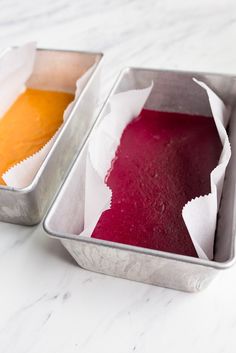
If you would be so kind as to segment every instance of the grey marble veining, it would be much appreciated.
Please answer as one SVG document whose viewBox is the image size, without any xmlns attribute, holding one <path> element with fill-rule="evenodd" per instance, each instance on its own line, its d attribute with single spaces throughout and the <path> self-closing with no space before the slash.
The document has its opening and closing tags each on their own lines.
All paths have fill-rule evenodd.
<svg viewBox="0 0 236 353">
<path fill-rule="evenodd" d="M 236 266 L 224 272 L 203 292 L 193 295 L 91 273 L 80 269 L 59 242 L 46 238 L 40 226 L 30 228 L 1 223 L 0 228 L 0 353 L 62 353 L 75 352 L 86 353 L 101 352 L 105 353 L 152 352 L 184 352 L 230 353 L 235 351 L 236 315 Z M 42 0 L 36 3 L 32 1 L 0 0 L 0 47 L 20 44 L 30 40 L 37 40 L 40 47 L 103 51 L 105 55 L 100 105 L 106 96 L 121 68 L 128 65 L 137 66 L 232 73 L 236 73 L 236 4 L 234 0 L 219 1 L 213 0 L 186 1 L 180 0 L 136 1 L 90 1 Z"/>
</svg>

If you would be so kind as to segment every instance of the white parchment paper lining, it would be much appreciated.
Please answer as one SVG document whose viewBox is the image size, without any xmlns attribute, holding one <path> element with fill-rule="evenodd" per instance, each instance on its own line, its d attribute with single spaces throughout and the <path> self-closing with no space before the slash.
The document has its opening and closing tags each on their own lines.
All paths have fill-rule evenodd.
<svg viewBox="0 0 236 353">
<path fill-rule="evenodd" d="M 1 88 L 0 93 L 0 117 L 3 117 L 4 113 L 8 110 L 21 93 L 25 92 L 26 86 L 26 82 L 32 74 L 35 60 L 36 48 L 36 43 L 32 42 L 17 48 L 9 49 L 0 59 L 0 84 Z M 24 160 L 21 161 L 3 174 L 3 179 L 8 186 L 19 188 L 23 188 L 29 185 L 32 181 L 35 175 L 51 148 L 61 128 L 61 126 L 59 129 L 46 145 L 33 155 Z M 66 121 L 73 106 L 74 102 L 78 97 L 83 89 L 91 72 L 94 69 L 93 65 L 86 73 L 77 80 L 76 87 L 75 98 L 68 106 L 64 112 L 63 119 L 64 123 Z"/>
<path fill-rule="evenodd" d="M 106 115 L 94 131 L 89 141 L 86 165 L 85 199 L 84 218 L 84 231 L 79 235 L 90 237 L 103 211 L 110 208 L 112 193 L 104 181 L 107 173 L 110 168 L 123 131 L 129 122 L 140 113 L 152 89 L 152 85 L 145 89 L 127 91 L 114 95 L 110 100 L 110 113 Z M 191 200 L 183 207 L 182 215 L 197 253 L 200 258 L 209 259 L 213 259 L 213 250 L 217 216 L 223 185 L 225 170 L 231 155 L 231 151 L 228 137 L 225 128 L 228 122 L 229 112 L 220 98 L 204 83 L 193 79 L 196 83 L 206 90 L 213 116 L 223 147 L 219 163 L 210 175 L 211 185 L 211 193 Z"/>
</svg>

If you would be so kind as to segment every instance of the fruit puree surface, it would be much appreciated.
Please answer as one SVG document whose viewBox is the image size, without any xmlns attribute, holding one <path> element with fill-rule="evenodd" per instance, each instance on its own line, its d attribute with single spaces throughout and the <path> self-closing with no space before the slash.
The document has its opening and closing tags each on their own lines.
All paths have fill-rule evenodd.
<svg viewBox="0 0 236 353">
<path fill-rule="evenodd" d="M 93 232 L 92 237 L 130 245 L 197 257 L 197 254 L 182 217 L 183 206 L 192 199 L 210 192 L 210 173 L 218 163 L 222 147 L 213 118 L 176 113 L 153 111 L 144 109 L 139 116 L 131 121 L 124 130 L 111 167 L 106 178 L 106 183 L 112 191 L 111 208 L 103 212 Z"/>
<path fill-rule="evenodd" d="M 2 175 L 11 167 L 40 150 L 53 136 L 63 122 L 63 113 L 69 103 L 73 100 L 74 95 L 63 92 L 47 91 L 28 88 L 23 94 L 21 94 L 10 108 L 0 120 L 0 184 L 5 185 Z"/>
</svg>

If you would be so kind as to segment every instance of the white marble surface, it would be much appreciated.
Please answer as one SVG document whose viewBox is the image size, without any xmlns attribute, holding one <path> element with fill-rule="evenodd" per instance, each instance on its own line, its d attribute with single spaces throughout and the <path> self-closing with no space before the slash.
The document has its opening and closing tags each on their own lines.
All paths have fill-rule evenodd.
<svg viewBox="0 0 236 353">
<path fill-rule="evenodd" d="M 91 353 L 95 352 L 114 353 L 138 352 L 147 353 L 158 352 L 229 353 L 236 352 L 236 267 L 223 272 L 205 291 L 198 294 L 188 294 L 104 276 L 79 269 L 60 243 L 47 238 L 43 233 L 41 226 L 28 228 L 1 223 L 0 231 L 0 353 Z M 163 0 L 107 1 L 85 1 L 48 0 L 34 1 L 0 0 L 0 48 L 37 39 L 39 46 L 46 47 L 102 51 L 107 55 L 104 64 L 101 102 L 121 68 L 126 65 L 236 73 L 236 1 L 232 0 L 167 1 Z"/>
</svg>

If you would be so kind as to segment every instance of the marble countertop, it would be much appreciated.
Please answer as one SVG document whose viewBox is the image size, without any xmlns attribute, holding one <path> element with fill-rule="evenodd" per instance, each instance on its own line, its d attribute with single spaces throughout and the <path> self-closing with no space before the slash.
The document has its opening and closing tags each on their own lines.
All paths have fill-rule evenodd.
<svg viewBox="0 0 236 353">
<path fill-rule="evenodd" d="M 197 294 L 189 294 L 105 276 L 80 269 L 60 243 L 45 236 L 40 225 L 35 227 L 24 227 L 0 223 L 0 353 L 86 353 L 101 352 L 106 353 L 151 352 L 232 353 L 236 350 L 236 266 L 222 272 L 206 290 Z M 0 48 L 21 44 L 30 40 L 37 40 L 40 47 L 101 51 L 105 53 L 101 98 L 102 102 L 122 67 L 130 65 L 146 67 L 236 73 L 236 0 L 216 1 L 206 0 L 190 1 L 148 0 L 82 1 L 50 0 L 32 1 L 0 0 Z"/>
</svg>

